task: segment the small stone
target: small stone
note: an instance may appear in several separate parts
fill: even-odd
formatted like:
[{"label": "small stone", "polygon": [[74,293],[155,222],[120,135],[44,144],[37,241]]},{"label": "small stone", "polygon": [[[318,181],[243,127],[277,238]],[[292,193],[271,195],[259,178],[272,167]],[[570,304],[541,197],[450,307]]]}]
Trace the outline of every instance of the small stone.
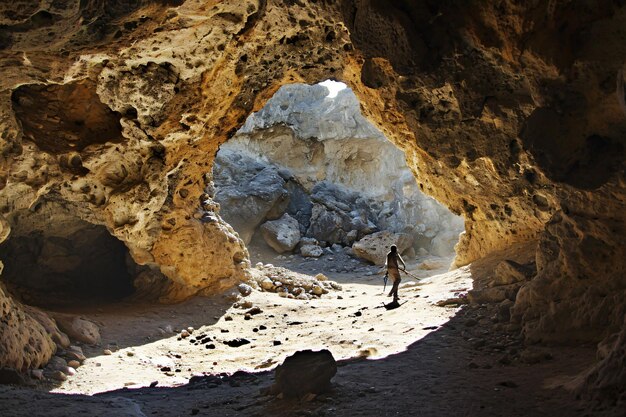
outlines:
[{"label": "small stone", "polygon": [[68,362],[68,366],[75,369],[76,367],[77,369],[80,365],[80,362],[75,360],[72,360]]},{"label": "small stone", "polygon": [[83,352],[67,351],[65,353],[65,357],[69,360],[74,360],[78,361],[82,363],[86,358],[82,353]]},{"label": "small stone", "polygon": [[74,376],[76,373],[76,369],[72,367],[67,367],[65,371],[65,373],[69,376]]},{"label": "small stone", "polygon": [[190,327],[187,328],[188,333],[191,334],[193,333],[195,329],[194,328],[190,326]]},{"label": "small stone", "polygon": [[224,341],[224,344],[228,345],[228,346],[236,348],[250,343],[250,341],[244,338],[238,338],[228,341]]},{"label": "small stone", "polygon": [[226,321],[232,321],[233,319],[233,317],[231,316],[225,316],[224,319]]},{"label": "small stone", "polygon": [[273,281],[269,278],[265,278],[260,284],[262,289],[266,291],[270,291],[273,290],[274,286],[274,285]]},{"label": "small stone", "polygon": [[108,349],[104,349],[103,352],[104,355],[112,355],[112,351]]},{"label": "small stone", "polygon": [[277,340],[274,340],[273,342],[273,346],[278,346],[282,344],[282,342]]},{"label": "small stone", "polygon": [[180,334],[180,335],[182,338],[186,338],[190,336],[190,333],[186,330],[182,330]]},{"label": "small stone", "polygon": [[44,375],[42,369],[34,369],[30,371],[30,373],[31,377],[38,380],[43,380]]},{"label": "small stone", "polygon": [[319,273],[314,277],[319,281],[327,281],[328,279],[329,278],[325,275],[321,273]]},{"label": "small stone", "polygon": [[257,306],[253,307],[247,311],[246,310],[246,314],[252,315],[256,315],[262,313],[262,309]]},{"label": "small stone", "polygon": [[243,283],[240,283],[237,288],[241,295],[245,297],[251,294],[253,289],[252,288],[251,286]]},{"label": "small stone", "polygon": [[52,372],[50,375],[51,378],[58,381],[66,381],[67,379],[67,378],[66,374],[61,371],[57,371],[59,370]]},{"label": "small stone", "polygon": [[320,296],[321,295],[324,293],[324,289],[320,286],[318,285],[314,285],[312,288],[312,292],[316,295]]}]

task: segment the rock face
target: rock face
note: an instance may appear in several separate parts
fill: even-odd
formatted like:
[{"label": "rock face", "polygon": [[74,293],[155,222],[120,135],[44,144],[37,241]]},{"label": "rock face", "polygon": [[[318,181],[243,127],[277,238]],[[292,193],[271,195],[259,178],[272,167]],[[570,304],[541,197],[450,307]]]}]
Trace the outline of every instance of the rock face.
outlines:
[{"label": "rock face", "polygon": [[[251,112],[260,110],[281,85],[297,82],[314,83],[333,77],[347,83],[358,97],[364,116],[405,152],[407,164],[418,180],[419,188],[465,218],[466,232],[456,250],[459,265],[520,242],[538,239],[537,274],[518,291],[512,316],[529,340],[598,341],[624,331],[626,206],[624,81],[626,12],[620,2],[548,1],[455,2],[346,0],[337,2],[227,1],[216,3],[172,1],[101,2],[76,0],[63,2],[3,2],[0,6],[0,226],[0,237],[6,242],[19,236],[11,232],[18,212],[34,213],[47,202],[64,207],[81,221],[102,226],[125,245],[136,264],[158,269],[169,279],[160,294],[168,300],[179,300],[202,289],[215,292],[245,277],[249,262],[243,242],[220,216],[211,181],[211,166],[219,145],[235,134]],[[0,363],[19,368],[38,365],[49,358],[53,344],[44,330],[3,290],[0,294],[2,341]],[[604,387],[623,387],[624,336],[618,339],[583,389],[595,396]]]}]

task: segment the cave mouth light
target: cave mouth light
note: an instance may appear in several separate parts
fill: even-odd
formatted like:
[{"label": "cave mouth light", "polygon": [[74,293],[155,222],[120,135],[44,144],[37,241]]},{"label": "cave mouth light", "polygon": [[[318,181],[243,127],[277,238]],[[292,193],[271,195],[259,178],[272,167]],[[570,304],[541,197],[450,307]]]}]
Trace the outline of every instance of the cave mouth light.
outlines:
[{"label": "cave mouth light", "polygon": [[329,91],[328,95],[325,97],[330,98],[335,98],[338,94],[341,91],[347,88],[347,86],[345,83],[334,81],[329,79],[327,80],[319,83],[319,85],[326,87]]},{"label": "cave mouth light", "polygon": [[[404,153],[393,144],[361,114],[359,101],[351,89],[341,82],[328,80],[315,85],[291,84],[281,87],[259,112],[251,114],[236,135],[221,146],[214,163],[213,176],[216,189],[215,199],[221,206],[220,215],[236,230],[247,245],[263,239],[279,254],[298,253],[304,244],[319,245],[318,256],[322,256],[324,247],[338,249],[336,245],[348,249],[361,240],[376,233],[387,233],[409,261],[434,256],[452,258],[459,235],[464,229],[463,219],[420,191],[416,179],[407,164]],[[279,221],[289,237],[278,243],[264,232],[268,221]]]}]

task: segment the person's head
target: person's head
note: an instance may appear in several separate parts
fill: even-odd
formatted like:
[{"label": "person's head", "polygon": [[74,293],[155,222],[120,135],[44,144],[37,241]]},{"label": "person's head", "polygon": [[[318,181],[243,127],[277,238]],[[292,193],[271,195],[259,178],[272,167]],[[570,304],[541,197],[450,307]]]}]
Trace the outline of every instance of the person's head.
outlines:
[{"label": "person's head", "polygon": [[396,245],[392,245],[390,248],[390,250],[392,253],[396,253],[397,251],[397,247]]}]

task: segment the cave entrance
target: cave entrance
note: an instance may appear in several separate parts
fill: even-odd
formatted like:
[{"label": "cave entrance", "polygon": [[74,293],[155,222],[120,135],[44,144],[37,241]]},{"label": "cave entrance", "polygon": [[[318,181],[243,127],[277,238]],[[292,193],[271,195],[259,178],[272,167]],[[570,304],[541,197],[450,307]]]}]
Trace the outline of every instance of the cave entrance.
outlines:
[{"label": "cave entrance", "polygon": [[[263,261],[263,245],[271,247],[273,255],[279,259],[299,254],[307,258],[338,260],[337,255],[343,253],[364,262],[380,264],[379,254],[366,254],[363,246],[378,245],[383,252],[394,242],[407,262],[419,262],[436,257],[448,268],[454,256],[454,247],[464,227],[463,219],[420,191],[416,179],[407,164],[404,153],[393,144],[361,114],[359,100],[345,84],[328,80],[315,85],[293,84],[282,86],[259,112],[251,114],[236,135],[220,147],[214,165],[215,198],[221,207],[220,214],[239,234],[249,248],[252,261]],[[349,263],[332,268],[339,272],[352,272],[357,265]]]},{"label": "cave entrance", "polygon": [[118,301],[134,293],[133,281],[135,265],[131,258],[125,245],[109,233],[105,227],[89,223],[71,214],[68,209],[59,204],[46,203],[39,206],[35,212],[29,210],[18,212],[10,219],[12,230],[9,239],[0,245],[0,258],[4,264],[4,270],[1,275],[2,281],[11,293],[24,303],[47,308],[90,306]]}]

